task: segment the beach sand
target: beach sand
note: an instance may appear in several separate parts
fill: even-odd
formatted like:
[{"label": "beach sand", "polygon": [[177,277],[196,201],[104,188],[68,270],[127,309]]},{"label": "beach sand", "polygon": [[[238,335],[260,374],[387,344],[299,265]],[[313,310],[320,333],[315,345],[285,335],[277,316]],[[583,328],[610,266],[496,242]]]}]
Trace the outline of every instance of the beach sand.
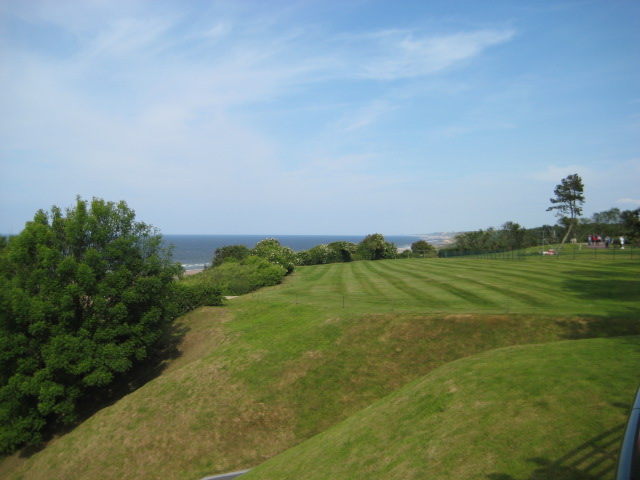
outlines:
[{"label": "beach sand", "polygon": [[186,270],[184,274],[186,276],[194,275],[195,274],[199,273],[203,271],[203,269],[196,269],[194,270]]}]

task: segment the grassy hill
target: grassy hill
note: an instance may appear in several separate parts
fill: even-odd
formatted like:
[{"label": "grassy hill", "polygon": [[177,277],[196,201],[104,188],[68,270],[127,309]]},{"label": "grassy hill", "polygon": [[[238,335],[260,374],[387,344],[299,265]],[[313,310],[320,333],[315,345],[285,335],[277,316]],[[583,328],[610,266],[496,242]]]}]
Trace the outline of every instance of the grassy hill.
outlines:
[{"label": "grassy hill", "polygon": [[634,398],[640,363],[640,336],[610,339],[596,339],[503,348],[449,363],[356,414],[333,428],[255,468],[243,479],[357,479],[378,478],[401,479],[551,479],[558,480],[612,478],[620,439],[626,424],[629,400]]},{"label": "grassy hill", "polygon": [[[43,451],[7,458],[0,465],[0,477],[13,479],[136,478],[197,479],[214,473],[253,467],[326,430],[396,391],[413,381],[412,388],[422,389],[411,408],[411,394],[405,402],[407,418],[435,408],[417,400],[420,395],[430,397],[428,385],[444,371],[460,376],[460,390],[468,396],[475,388],[464,379],[463,368],[476,369],[476,386],[487,384],[482,402],[502,402],[504,408],[524,408],[521,400],[513,399],[508,388],[492,390],[493,380],[482,380],[493,369],[481,368],[486,362],[508,366],[510,360],[473,355],[515,345],[540,344],[560,340],[640,334],[639,264],[637,260],[579,260],[542,258],[523,260],[424,259],[350,263],[300,268],[285,284],[232,300],[226,308],[202,308],[177,322],[173,335],[181,339],[181,356],[169,363],[161,375],[113,405],[103,409],[68,434],[54,440]],[[595,431],[616,428],[624,415],[625,389],[634,390],[638,385],[620,373],[619,392],[611,397],[600,396],[601,381],[582,382],[582,399],[620,404],[617,413],[606,413],[595,428],[575,431],[570,442],[560,436],[534,436],[546,449],[539,454],[554,462],[563,451],[589,441]],[[542,418],[544,426],[566,423],[569,386],[565,380],[541,400],[550,406]],[[529,478],[520,461],[512,465],[498,448],[485,460],[487,473],[497,480]],[[638,356],[612,354],[604,372],[621,363],[620,372],[639,368]],[[548,357],[560,370],[571,363],[571,348],[560,348]],[[521,370],[521,384],[526,384],[548,371],[543,367]],[[434,449],[428,463],[417,459],[411,468],[418,472],[446,452]],[[398,453],[378,448],[378,462],[394,463]],[[520,425],[516,417],[505,416],[502,437]],[[610,339],[599,347],[602,352],[627,351]],[[629,351],[638,352],[638,338],[626,339]],[[426,424],[415,423],[415,435],[427,435]],[[465,454],[459,462],[473,466],[477,460]],[[347,422],[366,422],[365,411]],[[530,419],[529,434],[536,432],[536,421]],[[530,473],[541,466],[529,462]],[[604,363],[607,354],[592,358]],[[350,447],[359,449],[356,435]],[[454,402],[466,401],[462,393]],[[504,371],[504,380],[514,374]],[[548,358],[542,349],[537,356]],[[457,414],[446,420],[455,423]]]}]

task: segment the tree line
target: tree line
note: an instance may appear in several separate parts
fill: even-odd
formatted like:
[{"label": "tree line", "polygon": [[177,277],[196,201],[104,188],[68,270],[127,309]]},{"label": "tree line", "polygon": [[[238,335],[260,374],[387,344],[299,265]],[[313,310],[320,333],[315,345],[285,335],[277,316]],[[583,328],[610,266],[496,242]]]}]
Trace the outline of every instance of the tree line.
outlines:
[{"label": "tree line", "polygon": [[[525,228],[515,222],[509,221],[498,228],[492,227],[475,231],[461,233],[455,236],[452,244],[439,250],[439,256],[447,256],[457,252],[461,253],[511,251],[540,245],[544,243],[560,244],[569,230],[569,226],[563,219],[554,225],[545,225],[533,228]],[[612,245],[620,245],[620,237],[624,238],[627,244],[640,244],[640,209],[622,211],[616,207],[605,211],[595,213],[589,218],[580,218],[571,229],[569,241],[574,240],[578,243],[587,243],[588,236],[597,235],[603,238],[610,237]]]},{"label": "tree line", "polygon": [[498,229],[492,227],[488,229],[461,233],[456,236],[452,245],[440,251],[441,257],[457,253],[510,251],[540,245],[544,243],[564,245],[568,239],[577,243],[586,243],[589,236],[596,235],[603,238],[610,237],[612,245],[621,244],[621,236],[628,244],[640,243],[640,209],[622,211],[617,208],[595,213],[589,218],[581,218],[582,206],[585,201],[583,181],[578,174],[572,174],[561,180],[554,190],[554,197],[550,198],[551,206],[546,210],[555,212],[558,219],[556,226],[545,225],[535,228],[527,229],[512,221],[506,222]]}]

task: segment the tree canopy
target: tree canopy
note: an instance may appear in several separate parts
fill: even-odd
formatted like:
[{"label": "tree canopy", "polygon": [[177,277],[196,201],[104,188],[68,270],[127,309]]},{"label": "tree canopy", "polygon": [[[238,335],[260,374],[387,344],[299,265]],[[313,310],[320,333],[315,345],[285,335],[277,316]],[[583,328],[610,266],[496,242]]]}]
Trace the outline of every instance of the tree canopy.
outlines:
[{"label": "tree canopy", "polygon": [[421,239],[411,244],[411,251],[416,254],[423,256],[433,256],[437,255],[437,251],[435,247],[426,241]]},{"label": "tree canopy", "polygon": [[149,356],[153,346],[175,313],[173,282],[183,267],[172,261],[171,252],[163,246],[161,235],[151,226],[135,221],[135,213],[124,202],[114,203],[95,198],[90,202],[78,198],[75,206],[64,213],[55,205],[50,212],[38,211],[22,232],[0,246],[0,451],[7,453],[24,444],[39,442],[46,426],[75,422],[81,400],[104,390],[118,377]]},{"label": "tree canopy", "polygon": [[214,256],[212,262],[212,267],[220,266],[226,261],[234,260],[239,262],[245,259],[251,254],[251,250],[247,246],[243,245],[231,245],[229,246],[225,246],[215,249]]},{"label": "tree canopy", "polygon": [[577,219],[582,213],[582,206],[585,202],[584,191],[584,186],[581,177],[577,174],[572,174],[561,180],[554,190],[555,197],[550,199],[552,206],[548,207],[547,211],[556,211],[556,215],[562,220],[566,219],[566,223],[568,223],[568,228],[559,248],[561,249],[575,224]]},{"label": "tree canopy", "polygon": [[357,246],[357,252],[360,259],[365,260],[375,260],[395,258],[397,254],[397,247],[391,242],[387,242],[382,234],[368,234]]}]

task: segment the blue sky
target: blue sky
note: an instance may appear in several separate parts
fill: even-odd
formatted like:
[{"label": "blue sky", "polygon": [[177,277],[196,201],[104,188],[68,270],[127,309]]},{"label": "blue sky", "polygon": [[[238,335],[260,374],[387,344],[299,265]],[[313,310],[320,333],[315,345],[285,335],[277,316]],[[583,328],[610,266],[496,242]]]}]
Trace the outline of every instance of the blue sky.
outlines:
[{"label": "blue sky", "polygon": [[585,216],[615,207],[623,210],[640,208],[640,2],[628,0],[578,1],[390,1],[386,0],[296,1],[126,1],[2,0],[0,10],[0,233],[18,233],[38,209],[73,206],[76,195],[126,201],[140,220],[158,227],[163,233],[252,234],[404,234],[483,229],[513,220],[528,228],[556,222],[554,215],[546,211],[555,186],[569,174],[578,173],[585,183]]}]

